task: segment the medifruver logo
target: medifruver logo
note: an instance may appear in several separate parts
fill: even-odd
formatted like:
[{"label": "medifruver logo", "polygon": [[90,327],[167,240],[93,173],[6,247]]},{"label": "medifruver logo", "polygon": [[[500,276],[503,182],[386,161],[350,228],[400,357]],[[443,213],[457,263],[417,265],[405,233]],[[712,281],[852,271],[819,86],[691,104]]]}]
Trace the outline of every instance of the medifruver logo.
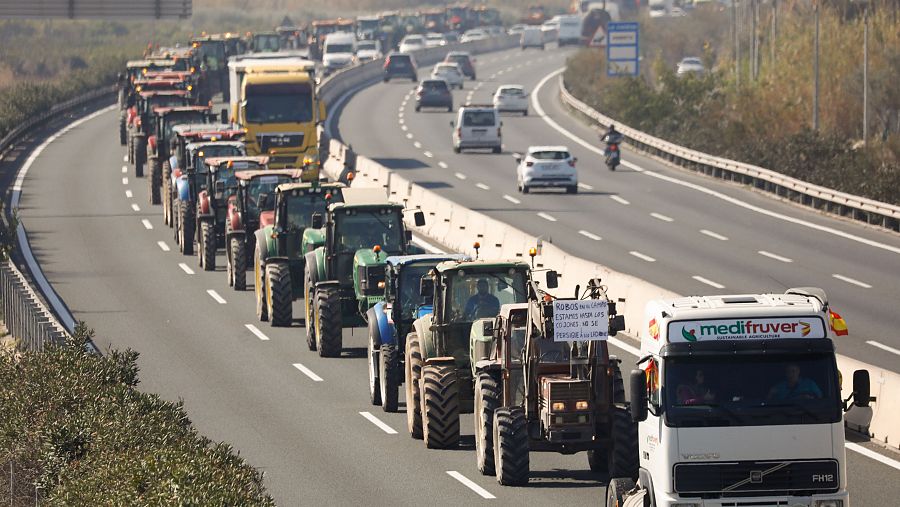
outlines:
[{"label": "medifruver logo", "polygon": [[774,319],[717,320],[683,323],[681,327],[681,338],[688,342],[696,342],[701,340],[756,339],[801,338],[822,334],[819,323],[799,319],[781,318]]}]

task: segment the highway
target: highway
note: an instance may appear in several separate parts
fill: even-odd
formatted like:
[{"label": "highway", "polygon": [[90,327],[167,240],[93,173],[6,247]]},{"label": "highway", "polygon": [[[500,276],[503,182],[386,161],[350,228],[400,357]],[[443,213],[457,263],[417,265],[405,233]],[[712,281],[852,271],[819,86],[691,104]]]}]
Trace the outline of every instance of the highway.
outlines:
[{"label": "highway", "polygon": [[[344,358],[326,360],[307,350],[300,320],[286,330],[255,322],[252,290],[236,294],[227,287],[221,254],[216,272],[200,271],[196,258],[178,255],[170,229],[163,224],[160,206],[148,205],[147,183],[127,172],[116,136],[117,111],[110,110],[60,136],[36,158],[25,182],[19,210],[35,254],[50,282],[74,314],[96,330],[99,349],[132,347],[140,352],[141,388],[169,400],[181,400],[201,434],[231,443],[249,463],[263,470],[267,487],[279,505],[419,504],[594,505],[602,499],[605,478],[587,471],[586,456],[532,455],[532,484],[526,488],[505,488],[475,470],[471,416],[463,416],[464,446],[458,451],[430,451],[405,433],[405,414],[386,414],[368,404],[364,330],[346,331]],[[398,112],[411,86],[395,82],[363,91],[348,103],[337,125],[358,152],[373,156],[448,196],[541,235],[571,251],[682,292],[713,292],[690,276],[701,275],[726,286],[726,290],[780,290],[783,285],[820,284],[827,289],[855,332],[841,352],[869,361],[896,361],[883,352],[868,353],[856,329],[863,330],[864,309],[872,305],[871,337],[896,346],[891,334],[875,332],[890,325],[889,303],[896,301],[896,258],[879,250],[808,231],[721,204],[720,200],[625,169],[610,175],[589,151],[577,148],[583,182],[594,187],[576,196],[515,194],[512,158],[508,155],[453,155],[449,145],[449,114]],[[818,216],[740,189],[673,170],[628,153],[624,160],[665,175],[706,186],[746,202],[896,246],[900,242],[875,231]],[[856,505],[891,505],[900,497],[900,470],[848,450],[850,491]],[[563,62],[564,53],[521,54],[518,50],[479,58],[479,75],[486,77],[521,63],[475,93],[474,100],[483,101],[496,82],[518,81],[531,88]],[[504,136],[509,149],[524,149],[529,142],[572,144],[537,117],[505,118]],[[550,80],[538,96],[544,108],[568,129],[586,136],[591,134],[558,110]],[[872,289],[838,284],[831,272],[867,281]],[[758,249],[794,259],[784,264],[755,253]],[[723,241],[697,232],[700,227],[729,238]],[[621,348],[612,347],[627,363],[636,359]],[[599,241],[577,233],[580,229],[601,236]],[[655,263],[639,259],[629,251],[656,258]],[[857,253],[864,262],[838,261]],[[671,217],[672,223],[649,216],[649,212]],[[407,140],[400,118],[415,137]],[[769,245],[747,248],[769,237]],[[557,221],[536,217],[541,211]],[[888,299],[878,306],[876,293]]]}]

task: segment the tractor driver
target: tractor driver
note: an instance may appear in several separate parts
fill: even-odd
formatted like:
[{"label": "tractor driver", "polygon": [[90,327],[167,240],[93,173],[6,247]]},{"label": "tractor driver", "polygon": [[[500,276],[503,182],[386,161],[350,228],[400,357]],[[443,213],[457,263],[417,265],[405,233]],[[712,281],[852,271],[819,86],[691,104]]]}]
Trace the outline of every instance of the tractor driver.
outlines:
[{"label": "tractor driver", "polygon": [[495,316],[499,313],[500,307],[500,303],[497,297],[489,293],[489,285],[487,280],[482,278],[477,281],[477,293],[473,295],[469,298],[465,307],[464,315],[467,320],[473,320],[478,318],[491,317]]}]

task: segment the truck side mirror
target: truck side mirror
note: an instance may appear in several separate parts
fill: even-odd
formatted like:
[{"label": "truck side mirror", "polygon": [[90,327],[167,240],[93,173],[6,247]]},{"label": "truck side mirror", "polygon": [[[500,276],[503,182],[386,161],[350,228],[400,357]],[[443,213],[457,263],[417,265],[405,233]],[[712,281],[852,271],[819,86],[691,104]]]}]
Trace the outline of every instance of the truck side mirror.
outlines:
[{"label": "truck side mirror", "polygon": [[630,372],[630,409],[632,421],[639,422],[646,420],[648,412],[648,405],[647,382],[646,375],[643,370],[637,369]]},{"label": "truck side mirror", "polygon": [[609,324],[609,336],[616,336],[619,331],[625,331],[625,315],[616,315],[610,319]]},{"label": "truck side mirror", "polygon": [[425,219],[424,212],[420,211],[416,211],[414,214],[414,222],[417,227],[421,227],[425,225]]},{"label": "truck side mirror", "polygon": [[433,296],[434,290],[434,280],[428,277],[424,277],[420,279],[420,285],[419,290],[420,296],[424,297],[428,297]]},{"label": "truck side mirror", "polygon": [[853,404],[859,407],[868,407],[871,400],[870,381],[869,372],[866,370],[856,370],[853,374]]},{"label": "truck side mirror", "polygon": [[546,284],[547,288],[554,289],[558,287],[558,273],[554,270],[549,270],[546,274]]},{"label": "truck side mirror", "polygon": [[321,213],[317,212],[312,214],[311,221],[311,227],[315,229],[323,228],[323,218]]}]

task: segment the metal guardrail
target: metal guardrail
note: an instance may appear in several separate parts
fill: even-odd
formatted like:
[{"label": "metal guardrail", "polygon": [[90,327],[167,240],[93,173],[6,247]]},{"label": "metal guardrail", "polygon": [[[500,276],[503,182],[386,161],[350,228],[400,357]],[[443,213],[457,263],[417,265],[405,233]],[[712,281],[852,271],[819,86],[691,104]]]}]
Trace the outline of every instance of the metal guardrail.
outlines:
[{"label": "metal guardrail", "polygon": [[37,351],[42,350],[46,344],[62,344],[70,335],[43,303],[22,273],[17,268],[12,262],[7,261],[0,264],[0,302],[2,302],[3,317],[10,335],[19,342],[19,347],[26,350]]},{"label": "metal guardrail", "polygon": [[845,193],[792,178],[768,169],[706,154],[671,143],[626,126],[600,113],[575,97],[567,90],[562,76],[560,76],[560,95],[564,104],[602,126],[607,126],[614,123],[630,145],[638,149],[688,169],[718,178],[741,183],[815,209],[888,229],[900,233],[900,206]]}]

